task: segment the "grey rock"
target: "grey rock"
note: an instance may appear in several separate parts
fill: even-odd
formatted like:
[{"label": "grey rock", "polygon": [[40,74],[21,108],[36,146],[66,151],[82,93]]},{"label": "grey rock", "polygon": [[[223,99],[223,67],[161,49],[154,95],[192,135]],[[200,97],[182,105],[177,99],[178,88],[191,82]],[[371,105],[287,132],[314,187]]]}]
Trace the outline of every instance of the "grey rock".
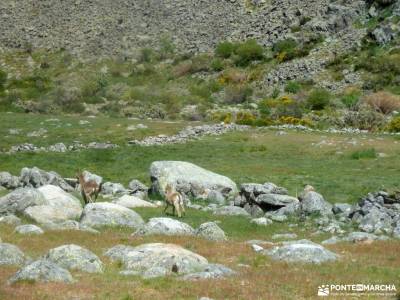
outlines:
[{"label": "grey rock", "polygon": [[8,194],[0,198],[0,214],[17,213],[21,213],[27,208],[31,206],[47,204],[47,202],[41,193],[35,189],[31,188],[19,188]]},{"label": "grey rock", "polygon": [[300,241],[286,242],[281,246],[276,247],[270,250],[264,250],[263,253],[269,256],[274,260],[280,260],[288,262],[314,263],[317,264],[335,261],[338,259],[338,255],[326,249],[320,245],[307,240],[298,240]]},{"label": "grey rock", "polygon": [[277,215],[291,216],[299,214],[301,210],[301,206],[299,202],[296,202],[280,208],[277,210],[273,211],[273,214],[279,216]]},{"label": "grey rock", "polygon": [[393,233],[393,237],[397,239],[400,239],[400,225],[398,225],[398,226],[394,228]]},{"label": "grey rock", "polygon": [[156,161],[151,164],[150,169],[150,173],[153,191],[158,192],[163,195],[166,187],[169,184],[175,187],[179,192],[196,197],[201,197],[205,190],[216,191],[220,192],[225,197],[236,194],[237,190],[236,184],[233,181],[226,177],[212,172],[190,163],[179,161]]},{"label": "grey rock", "polygon": [[21,224],[21,219],[12,214],[8,215],[2,216],[0,218],[0,224],[4,224],[16,226]]},{"label": "grey rock", "polygon": [[285,233],[283,234],[274,234],[272,237],[273,240],[280,239],[280,240],[287,239],[295,239],[297,238],[297,234],[293,233]]},{"label": "grey rock", "polygon": [[325,200],[322,195],[319,194],[313,191],[309,191],[301,195],[301,209],[307,214],[319,213],[323,215],[327,215],[332,214],[332,205],[326,201]]},{"label": "grey rock", "polygon": [[9,283],[15,283],[21,281],[48,282],[55,282],[72,283],[73,281],[72,275],[66,270],[60,267],[56,264],[47,260],[39,260],[29,264],[25,266],[17,272],[14,276],[9,279]]},{"label": "grey rock", "polygon": [[116,204],[103,202],[104,203],[91,203],[85,206],[84,210],[83,210],[80,223],[85,226],[96,228],[107,226],[121,226],[126,227],[137,228],[141,227],[144,223],[143,219],[134,211],[122,206]]},{"label": "grey rock", "polygon": [[217,208],[214,212],[215,215],[220,215],[239,216],[243,216],[250,217],[250,215],[244,208],[233,206],[222,206],[224,207]]},{"label": "grey rock", "polygon": [[21,171],[20,180],[22,185],[28,187],[32,187],[37,188],[46,185],[53,185],[59,187],[65,191],[70,192],[74,191],[74,188],[67,183],[60,175],[55,172],[51,171],[52,172],[47,172],[36,167],[32,168],[23,168]]},{"label": "grey rock", "polygon": [[379,45],[383,45],[389,43],[395,36],[396,35],[394,30],[389,26],[387,25],[382,25],[384,26],[380,26],[374,30],[373,30],[371,34],[374,39]]},{"label": "grey rock", "polygon": [[335,203],[333,206],[332,210],[334,214],[338,214],[342,215],[349,216],[352,211],[352,207],[350,204],[346,203]]},{"label": "grey rock", "polygon": [[247,202],[244,206],[244,209],[253,217],[260,217],[264,215],[264,211],[257,205],[252,205],[248,203]]},{"label": "grey rock", "polygon": [[21,265],[25,262],[26,258],[23,252],[16,246],[11,244],[5,243],[0,243],[0,266],[5,265]]},{"label": "grey rock", "polygon": [[328,239],[321,242],[321,244],[326,245],[336,244],[337,243],[342,241],[342,239],[336,236],[332,236],[332,237]]},{"label": "grey rock", "polygon": [[134,233],[134,235],[195,235],[195,230],[191,226],[187,224],[174,219],[168,218],[151,218],[150,220]]},{"label": "grey rock", "polygon": [[371,233],[389,233],[389,234],[393,231],[392,224],[392,220],[390,216],[384,211],[380,209],[374,208],[373,207],[366,215],[361,218],[359,228],[360,230]]},{"label": "grey rock", "polygon": [[286,215],[274,214],[268,214],[270,215],[265,215],[268,216],[272,221],[279,222],[283,222],[287,221],[288,217]]},{"label": "grey rock", "polygon": [[286,206],[292,204],[298,203],[299,201],[297,198],[286,195],[276,194],[261,194],[261,195],[257,197],[255,201],[259,204],[264,204],[272,206],[278,206],[276,207]]},{"label": "grey rock", "polygon": [[101,189],[101,193],[105,195],[118,195],[127,194],[128,192],[123,185],[119,183],[105,182],[104,184],[103,182]]},{"label": "grey rock", "polygon": [[273,221],[265,217],[260,217],[262,218],[256,218],[251,220],[250,222],[255,224],[258,225],[263,226],[267,226],[273,223]]},{"label": "grey rock", "polygon": [[134,193],[139,192],[145,192],[147,195],[147,193],[149,189],[147,186],[138,180],[134,179],[135,180],[131,180],[128,185],[129,189]]},{"label": "grey rock", "polygon": [[16,176],[14,176],[7,172],[0,172],[0,186],[1,186],[8,189],[15,189],[19,187],[20,187],[21,184],[19,178]]},{"label": "grey rock", "polygon": [[227,240],[225,233],[215,222],[208,222],[200,225],[198,229],[196,231],[196,235],[209,240],[216,241],[223,241]]},{"label": "grey rock", "polygon": [[349,235],[341,239],[343,240],[343,241],[356,243],[361,242],[365,242],[379,240],[384,240],[388,238],[384,237],[380,237],[376,235],[370,233],[364,232],[350,232]]},{"label": "grey rock", "polygon": [[77,271],[75,270],[91,273],[102,273],[104,268],[102,263],[96,255],[90,251],[82,247],[72,244],[68,245],[65,245],[52,249],[46,254],[45,259],[53,262],[63,268],[70,270]]},{"label": "grey rock", "polygon": [[149,207],[153,208],[157,207],[156,205],[152,203],[141,199],[135,196],[129,195],[123,195],[123,196],[113,201],[113,203],[129,208],[144,207]]},{"label": "grey rock", "polygon": [[15,230],[16,233],[27,235],[39,235],[44,233],[44,231],[39,227],[35,225],[30,224],[28,225],[21,225],[16,227]]},{"label": "grey rock", "polygon": [[150,244],[144,244],[136,247],[132,247],[119,245],[109,249],[105,254],[107,256],[112,260],[121,262],[126,270],[139,272],[137,274],[144,274],[147,270],[156,270],[159,275],[162,268],[167,271],[162,275],[181,274],[186,274],[204,271],[208,264],[208,260],[201,256],[174,244],[152,243]]},{"label": "grey rock", "polygon": [[204,270],[204,271],[188,274],[183,276],[181,280],[192,280],[215,279],[219,279],[235,275],[236,273],[231,269],[225,266],[218,264],[209,264]]}]

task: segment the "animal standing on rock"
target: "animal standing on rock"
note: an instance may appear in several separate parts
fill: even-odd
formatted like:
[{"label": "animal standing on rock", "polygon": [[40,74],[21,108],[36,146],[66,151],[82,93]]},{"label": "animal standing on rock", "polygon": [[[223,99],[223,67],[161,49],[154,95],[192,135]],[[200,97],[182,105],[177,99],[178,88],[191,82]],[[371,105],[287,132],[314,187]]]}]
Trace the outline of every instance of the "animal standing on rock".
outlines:
[{"label": "animal standing on rock", "polygon": [[166,205],[164,210],[164,214],[166,212],[169,206],[172,206],[173,210],[173,215],[175,215],[175,211],[176,209],[179,218],[181,218],[183,213],[183,215],[185,215],[185,211],[184,202],[183,196],[178,192],[173,189],[171,185],[168,184],[165,189],[165,197]]},{"label": "animal standing on rock", "polygon": [[[78,171],[76,175],[80,188],[81,194],[85,203],[85,205],[89,203],[93,203],[95,201],[97,200],[98,195],[100,192],[102,187],[102,183],[98,184],[96,181],[92,180],[86,180],[84,174],[83,176],[83,172]],[[94,201],[93,200],[93,195],[94,197]]]}]

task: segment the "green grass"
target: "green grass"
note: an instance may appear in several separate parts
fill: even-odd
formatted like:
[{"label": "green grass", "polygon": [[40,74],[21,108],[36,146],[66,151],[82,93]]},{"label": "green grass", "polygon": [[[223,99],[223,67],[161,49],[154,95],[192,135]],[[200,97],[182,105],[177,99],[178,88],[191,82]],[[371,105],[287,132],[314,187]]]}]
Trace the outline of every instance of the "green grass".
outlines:
[{"label": "green grass", "polygon": [[378,155],[375,149],[373,148],[369,148],[371,149],[368,149],[356,151],[351,154],[351,158],[354,159],[358,160],[361,159],[372,159],[377,158]]},{"label": "green grass", "polygon": [[[65,128],[54,128],[47,125],[49,138],[33,138],[9,136],[2,139],[0,148],[7,148],[12,145],[27,141],[43,145],[76,140],[78,135],[83,134],[80,138],[83,142],[108,140],[123,145],[117,150],[86,150],[78,152],[58,153],[20,153],[12,155],[0,154],[0,171],[8,171],[18,175],[22,167],[36,166],[45,170],[53,170],[65,177],[72,177],[78,168],[87,169],[101,175],[107,180],[126,184],[132,179],[136,178],[149,184],[149,167],[152,162],[158,160],[179,160],[192,162],[205,168],[232,178],[238,184],[246,182],[271,182],[288,188],[292,195],[299,193],[306,184],[311,184],[331,202],[355,202],[366,193],[380,189],[399,189],[398,170],[400,163],[400,147],[396,138],[372,135],[360,136],[308,133],[289,132],[286,136],[276,136],[275,131],[254,129],[249,132],[236,132],[217,137],[206,137],[198,141],[182,144],[149,147],[131,146],[124,146],[125,141],[135,137],[139,138],[146,133],[134,133],[128,136],[124,128],[130,120],[101,118],[90,120],[94,126],[89,133],[77,125],[79,118],[65,117],[63,124],[67,121],[74,124],[70,132]],[[24,133],[31,131],[34,125],[47,117],[36,116],[26,119],[24,115],[1,115],[1,135],[10,128],[21,128]],[[149,133],[172,133],[185,124],[174,124],[154,122],[146,122],[151,129]],[[354,159],[353,155],[362,158],[371,156],[371,149],[375,149],[376,153],[386,153],[385,157],[365,159]],[[114,133],[107,133],[106,127]],[[123,124],[119,128],[116,124]]]}]

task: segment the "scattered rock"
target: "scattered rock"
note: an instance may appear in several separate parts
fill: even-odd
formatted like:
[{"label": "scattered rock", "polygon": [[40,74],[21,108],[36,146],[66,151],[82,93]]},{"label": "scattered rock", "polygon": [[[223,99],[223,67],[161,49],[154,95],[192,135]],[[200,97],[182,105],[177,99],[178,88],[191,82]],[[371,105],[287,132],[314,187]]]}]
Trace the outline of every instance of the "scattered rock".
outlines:
[{"label": "scattered rock", "polygon": [[176,188],[176,190],[182,193],[199,199],[204,194],[205,190],[220,192],[225,198],[238,192],[235,182],[226,177],[209,171],[188,162],[176,161],[156,161],[151,164],[150,169],[150,174],[152,182],[152,188],[154,192],[158,192],[163,195],[166,187],[168,184]]},{"label": "scattered rock", "polygon": [[273,223],[273,221],[265,217],[261,217],[261,218],[252,219],[250,222],[255,224],[258,225],[263,226],[267,226]]},{"label": "scattered rock", "polygon": [[127,194],[128,192],[123,185],[119,183],[106,182],[102,184],[101,193],[101,194],[108,195],[116,195]]},{"label": "scattered rock", "polygon": [[283,240],[281,239],[295,239],[297,238],[297,234],[291,233],[286,233],[284,234],[274,234],[272,237],[273,240],[279,239]]},{"label": "scattered rock", "polygon": [[11,244],[5,243],[0,243],[0,266],[3,265],[22,265],[25,261],[25,256],[23,252],[16,246]]},{"label": "scattered rock", "polygon": [[8,214],[21,213],[27,208],[31,206],[48,204],[41,193],[35,189],[31,188],[20,188],[13,191],[5,196],[0,198],[0,214]]},{"label": "scattered rock", "polygon": [[39,227],[35,225],[30,224],[28,225],[21,225],[16,227],[15,230],[16,233],[27,235],[39,235],[44,233],[44,231]]},{"label": "scattered rock", "polygon": [[135,196],[127,195],[125,195],[112,202],[114,203],[128,208],[145,207],[149,207],[153,208],[157,207],[156,205],[152,203],[141,199]]},{"label": "scattered rock", "polygon": [[237,273],[235,272],[229,268],[219,264],[209,264],[204,270],[204,271],[188,274],[182,277],[182,280],[194,280],[213,279],[217,279],[224,278],[230,276],[232,276]]},{"label": "scattered rock", "polygon": [[319,264],[325,262],[329,262],[334,261],[338,259],[338,255],[326,249],[320,245],[307,240],[300,240],[298,241],[286,242],[281,246],[276,247],[270,250],[264,250],[263,253],[269,256],[274,260],[282,260],[288,262],[295,262],[312,263]]},{"label": "scattered rock", "polygon": [[332,205],[326,201],[324,200],[323,196],[314,191],[305,191],[300,195],[301,205],[301,210],[307,214],[319,213],[323,215],[327,215],[332,214]]},{"label": "scattered rock", "polygon": [[21,281],[48,282],[55,282],[72,283],[73,281],[72,275],[66,270],[60,267],[56,264],[47,260],[38,260],[27,265],[20,270],[11,278],[10,277],[9,283],[15,283]]},{"label": "scattered rock", "polygon": [[6,172],[0,172],[0,186],[1,186],[7,189],[14,189],[18,188],[21,185],[19,177],[11,175],[10,173]]},{"label": "scattered rock", "polygon": [[208,265],[208,260],[201,256],[174,244],[152,243],[148,244],[144,244],[136,247],[132,247],[119,245],[108,250],[105,254],[113,260],[120,261],[126,270],[135,271],[141,274],[148,273],[155,269],[157,270],[157,274],[167,275],[176,274],[186,274],[204,271]]},{"label": "scattered rock", "polygon": [[192,227],[187,224],[174,219],[168,218],[151,218],[148,222],[134,233],[134,235],[155,235],[159,234],[160,235],[194,235],[195,231]]},{"label": "scattered rock", "polygon": [[220,215],[239,216],[243,216],[250,217],[250,214],[244,209],[240,207],[232,206],[224,206],[215,210],[214,213],[216,215]]},{"label": "scattered rock", "polygon": [[132,210],[122,206],[116,204],[103,202],[104,203],[91,203],[85,206],[82,214],[80,224],[86,226],[96,228],[107,226],[121,226],[128,227],[137,228],[141,227],[144,223],[143,219],[137,213]]},{"label": "scattered rock", "polygon": [[21,219],[12,214],[8,215],[2,216],[0,218],[0,224],[2,223],[4,224],[16,226],[21,224]]},{"label": "scattered rock", "polygon": [[70,192],[74,191],[74,188],[69,185],[60,175],[55,172],[51,171],[52,172],[47,172],[36,167],[32,168],[23,168],[21,171],[20,180],[22,185],[28,187],[32,187],[37,188],[46,185],[53,185],[59,187],[65,191]]},{"label": "scattered rock", "polygon": [[196,231],[196,235],[212,241],[223,241],[227,240],[227,239],[223,230],[214,222],[208,222],[200,225],[198,229]]},{"label": "scattered rock", "polygon": [[68,245],[65,245],[52,249],[46,254],[45,259],[53,262],[63,268],[73,271],[77,270],[90,273],[102,273],[104,268],[102,263],[96,255],[90,251],[82,247],[72,244]]},{"label": "scattered rock", "polygon": [[300,202],[297,198],[286,195],[276,194],[262,194],[255,199],[256,203],[261,204],[265,204],[271,206],[275,206],[280,207],[289,205]]}]

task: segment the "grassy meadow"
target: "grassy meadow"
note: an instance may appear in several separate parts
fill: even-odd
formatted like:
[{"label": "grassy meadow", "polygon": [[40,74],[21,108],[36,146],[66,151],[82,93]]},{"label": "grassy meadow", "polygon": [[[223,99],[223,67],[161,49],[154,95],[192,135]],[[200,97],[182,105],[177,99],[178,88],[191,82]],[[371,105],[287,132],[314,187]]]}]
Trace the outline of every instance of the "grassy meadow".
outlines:
[{"label": "grassy meadow", "polygon": [[[86,247],[98,255],[105,264],[105,273],[95,275],[76,272],[72,273],[77,282],[70,285],[21,283],[9,286],[6,282],[18,268],[14,267],[0,267],[0,299],[194,299],[205,296],[215,299],[304,299],[317,298],[317,287],[322,284],[375,283],[398,284],[400,280],[400,242],[395,240],[365,244],[340,243],[326,247],[342,256],[338,262],[319,265],[292,264],[277,262],[254,252],[245,242],[252,239],[271,240],[272,234],[294,232],[301,238],[306,238],[316,242],[329,238],[329,234],[313,235],[317,227],[310,221],[290,220],[284,223],[274,223],[267,227],[256,226],[243,217],[215,216],[211,213],[189,209],[183,221],[196,228],[202,223],[216,219],[229,238],[228,242],[213,242],[193,237],[176,237],[156,236],[142,237],[132,236],[133,230],[118,228],[105,228],[99,235],[77,231],[47,232],[39,236],[20,236],[13,233],[14,228],[6,225],[0,225],[0,236],[3,241],[17,245],[31,258],[38,258],[52,248],[71,243]],[[211,136],[184,144],[148,147],[127,146],[126,141],[150,135],[173,134],[189,123],[170,123],[98,117],[89,120],[91,126],[78,124],[84,117],[14,114],[0,114],[0,149],[8,149],[13,145],[26,142],[44,146],[60,142],[69,143],[77,139],[83,142],[108,141],[121,145],[117,150],[86,150],[78,152],[56,153],[34,153],[0,154],[0,171],[8,171],[18,176],[21,167],[37,167],[58,172],[65,177],[72,177],[78,168],[87,169],[102,176],[107,180],[125,184],[135,178],[149,184],[148,168],[153,160],[180,160],[189,161],[233,179],[236,183],[269,181],[285,187],[294,195],[306,184],[312,184],[330,202],[356,202],[363,194],[380,189],[400,189],[400,140],[393,136],[367,135],[345,135],[288,131],[284,136],[271,129],[251,129],[246,132],[235,132],[219,136]],[[149,242],[164,242],[178,244],[205,257],[211,262],[224,264],[239,272],[239,275],[222,280],[208,280],[197,282],[183,282],[173,277],[147,280],[135,276],[127,277],[119,275],[121,265],[113,263],[103,256],[104,251],[118,244],[137,245]],[[145,219],[163,216],[162,208],[143,208],[135,210]],[[43,137],[27,137],[27,133],[34,131],[44,127],[48,131]],[[127,126],[140,123],[147,125],[149,129],[126,131]],[[9,135],[9,129],[20,129],[19,135]],[[57,124],[45,120],[58,118]]]}]

